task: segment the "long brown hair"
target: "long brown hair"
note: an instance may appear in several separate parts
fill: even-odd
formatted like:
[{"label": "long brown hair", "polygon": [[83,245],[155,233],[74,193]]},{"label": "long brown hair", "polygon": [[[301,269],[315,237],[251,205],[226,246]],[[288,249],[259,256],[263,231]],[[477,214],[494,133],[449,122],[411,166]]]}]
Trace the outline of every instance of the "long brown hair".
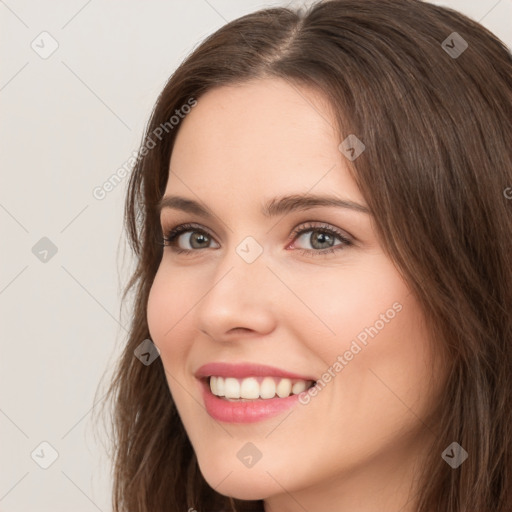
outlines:
[{"label": "long brown hair", "polygon": [[[341,141],[354,133],[367,148],[351,165],[352,173],[372,213],[381,245],[400,271],[422,307],[435,345],[447,354],[449,370],[443,396],[435,406],[436,434],[415,499],[418,512],[511,512],[512,508],[512,187],[512,57],[507,47],[483,26],[454,11],[417,0],[329,0],[298,11],[285,8],[265,9],[232,21],[207,38],[174,72],[157,101],[142,142],[147,149],[158,127],[168,126],[155,148],[140,152],[130,178],[125,207],[126,229],[137,265],[124,291],[123,302],[131,291],[135,298],[128,338],[109,391],[112,409],[114,471],[113,502],[115,512],[153,512],[223,510],[263,510],[263,501],[245,502],[219,495],[205,482],[171,396],[160,357],[148,367],[134,357],[134,349],[149,336],[146,314],[147,297],[163,253],[157,241],[162,235],[156,206],[165,191],[170,155],[179,127],[168,124],[175,111],[212,88],[264,77],[282,78],[294,87],[311,86],[324,93],[337,119]],[[455,440],[470,454],[460,468],[452,469],[440,455]]]}]

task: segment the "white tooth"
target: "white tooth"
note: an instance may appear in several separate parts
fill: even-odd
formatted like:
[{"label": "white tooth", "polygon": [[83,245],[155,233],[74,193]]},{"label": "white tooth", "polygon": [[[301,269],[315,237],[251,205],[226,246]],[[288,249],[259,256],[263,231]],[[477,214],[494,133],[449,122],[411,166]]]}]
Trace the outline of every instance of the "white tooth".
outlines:
[{"label": "white tooth", "polygon": [[224,382],[224,387],[225,397],[228,398],[236,399],[240,398],[240,384],[237,378],[226,378]]},{"label": "white tooth", "polygon": [[212,393],[212,394],[217,395],[217,377],[213,376],[211,376],[210,379],[210,389]]},{"label": "white tooth", "polygon": [[219,396],[224,396],[225,391],[224,378],[219,376],[217,379],[216,385],[217,387],[217,391],[216,395]]},{"label": "white tooth", "polygon": [[277,394],[280,398],[284,398],[289,396],[291,392],[292,387],[291,384],[291,380],[287,378],[283,378],[285,379],[281,379],[276,389]]},{"label": "white tooth", "polygon": [[304,381],[299,381],[295,383],[292,388],[292,393],[294,394],[298,394],[302,392],[306,389],[306,382]]},{"label": "white tooth", "polygon": [[246,399],[255,399],[259,398],[259,385],[257,380],[253,377],[249,377],[242,380],[240,388],[240,397]]},{"label": "white tooth", "polygon": [[260,385],[259,396],[264,399],[269,399],[274,397],[276,393],[276,387],[274,378],[270,377],[265,377]]},{"label": "white tooth", "polygon": [[242,379],[241,382],[236,378],[225,378],[218,376],[210,376],[210,388],[212,393],[217,396],[233,400],[240,399],[252,400],[260,398],[265,399],[273,399],[276,395],[280,398],[286,398],[292,394],[298,394],[306,390],[308,386],[308,382],[304,381],[297,381],[292,385],[291,379],[284,378],[279,380],[276,387],[276,379],[272,377],[265,377],[260,384],[257,379],[253,377]]}]

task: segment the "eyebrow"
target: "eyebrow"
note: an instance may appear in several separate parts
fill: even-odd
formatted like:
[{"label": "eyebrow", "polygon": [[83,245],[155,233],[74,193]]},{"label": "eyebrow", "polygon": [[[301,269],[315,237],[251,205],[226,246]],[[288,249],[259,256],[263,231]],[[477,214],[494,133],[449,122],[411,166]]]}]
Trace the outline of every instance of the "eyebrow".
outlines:
[{"label": "eyebrow", "polygon": [[[273,217],[296,211],[303,211],[319,207],[334,207],[347,209],[361,213],[370,214],[370,210],[361,204],[334,196],[305,195],[296,194],[273,198],[265,203],[262,208],[261,213],[266,217]],[[159,202],[157,206],[157,210],[159,214],[166,208],[179,210],[200,216],[211,220],[214,216],[208,209],[196,201],[179,196],[164,196]]]}]

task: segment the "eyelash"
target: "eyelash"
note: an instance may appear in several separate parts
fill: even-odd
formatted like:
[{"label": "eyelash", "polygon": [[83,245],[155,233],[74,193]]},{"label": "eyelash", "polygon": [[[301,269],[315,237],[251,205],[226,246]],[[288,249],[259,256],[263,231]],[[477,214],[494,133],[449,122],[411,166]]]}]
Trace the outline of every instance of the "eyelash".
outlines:
[{"label": "eyelash", "polygon": [[[333,235],[341,240],[342,244],[334,248],[332,247],[318,250],[310,249],[294,249],[304,255],[321,256],[326,256],[331,253],[335,253],[340,250],[343,250],[345,247],[353,245],[353,242],[346,237],[341,231],[327,224],[323,224],[319,226],[307,223],[295,229],[291,235],[293,241],[299,236],[309,231],[318,231],[329,235]],[[195,231],[213,238],[209,233],[195,224],[187,223],[175,227],[169,231],[162,238],[158,245],[165,246],[169,246],[174,253],[179,254],[196,252],[201,249],[181,249],[176,247],[176,239],[182,234],[189,231]]]}]

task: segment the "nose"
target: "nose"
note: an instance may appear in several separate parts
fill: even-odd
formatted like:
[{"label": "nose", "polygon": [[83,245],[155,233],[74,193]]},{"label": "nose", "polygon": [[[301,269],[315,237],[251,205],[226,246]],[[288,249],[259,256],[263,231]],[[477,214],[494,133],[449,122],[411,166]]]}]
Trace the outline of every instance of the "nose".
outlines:
[{"label": "nose", "polygon": [[247,262],[233,249],[211,273],[211,278],[205,287],[203,297],[195,309],[195,321],[199,330],[217,341],[229,341],[238,339],[242,336],[264,335],[270,333],[275,327],[275,322],[277,311],[276,286],[280,283],[266,265],[266,259],[263,254],[251,263]]}]

